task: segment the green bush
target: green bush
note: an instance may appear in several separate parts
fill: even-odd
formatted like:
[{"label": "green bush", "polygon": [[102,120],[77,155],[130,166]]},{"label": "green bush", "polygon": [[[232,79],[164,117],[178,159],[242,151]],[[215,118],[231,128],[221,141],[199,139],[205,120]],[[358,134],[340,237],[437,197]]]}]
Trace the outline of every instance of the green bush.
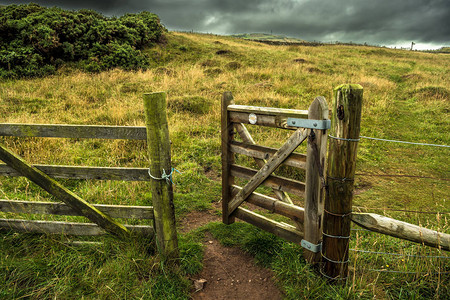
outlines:
[{"label": "green bush", "polygon": [[147,12],[136,14],[127,14],[118,18],[108,18],[92,10],[69,11],[55,7],[51,8],[42,7],[36,4],[12,5],[0,7],[0,78],[34,77],[47,75],[56,71],[58,67],[67,62],[76,62],[80,68],[86,71],[95,72],[117,67],[128,70],[139,69],[146,69],[149,65],[149,58],[140,50],[158,41],[165,29],[160,23],[158,17],[154,14]]}]

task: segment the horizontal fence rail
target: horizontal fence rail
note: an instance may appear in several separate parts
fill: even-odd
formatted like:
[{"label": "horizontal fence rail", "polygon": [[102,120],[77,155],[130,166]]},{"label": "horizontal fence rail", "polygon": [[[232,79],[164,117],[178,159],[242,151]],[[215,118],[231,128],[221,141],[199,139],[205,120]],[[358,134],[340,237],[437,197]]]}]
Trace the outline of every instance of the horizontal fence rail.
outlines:
[{"label": "horizontal fence rail", "polygon": [[[37,214],[63,215],[68,216],[81,216],[83,215],[75,211],[69,206],[64,203],[58,202],[44,202],[32,201],[10,200],[6,200],[0,199],[0,211],[3,212]],[[113,218],[136,219],[153,219],[153,206],[140,206],[118,205],[93,204],[94,207]]]},{"label": "horizontal fence rail", "polygon": [[[102,167],[71,166],[44,165],[32,165],[46,174],[55,178],[70,179],[82,179],[105,180],[141,181],[149,181],[150,177],[148,174],[148,168],[136,168]],[[22,176],[19,172],[5,164],[0,164],[0,176],[8,176],[13,177]]]},{"label": "horizontal fence rail", "polygon": [[[93,223],[82,223],[70,222],[48,221],[24,220],[14,219],[0,219],[0,230],[12,230],[20,232],[51,234],[59,234],[83,236],[94,236],[107,234],[107,232],[97,225]],[[143,225],[124,225],[129,232],[148,236],[154,234],[154,230],[151,226]]]},{"label": "horizontal fence rail", "polygon": [[146,127],[134,126],[119,126],[97,125],[78,125],[46,124],[12,124],[4,123],[0,125],[0,136],[29,137],[41,137],[64,138],[78,138],[101,139],[115,139],[138,140],[147,140]]},{"label": "horizontal fence rail", "polygon": [[406,240],[427,245],[433,247],[439,248],[443,250],[450,251],[450,234],[439,232],[401,221],[372,213],[351,213],[351,220],[358,225],[369,230]]}]

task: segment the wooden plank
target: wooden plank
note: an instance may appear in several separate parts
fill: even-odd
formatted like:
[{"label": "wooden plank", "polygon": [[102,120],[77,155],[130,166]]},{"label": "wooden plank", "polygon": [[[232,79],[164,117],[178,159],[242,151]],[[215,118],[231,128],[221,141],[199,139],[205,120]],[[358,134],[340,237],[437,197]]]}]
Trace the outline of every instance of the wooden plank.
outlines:
[{"label": "wooden plank", "polygon": [[[252,124],[253,125],[265,126],[269,127],[285,129],[294,130],[298,130],[298,127],[287,126],[287,117],[270,115],[256,114],[256,123]],[[249,120],[249,113],[239,112],[228,112],[229,116],[231,122],[236,123],[251,124]]]},{"label": "wooden plank", "polygon": [[[303,223],[304,217],[304,209],[301,207],[295,205],[282,202],[276,199],[259,193],[254,192],[245,200],[248,202],[268,210],[274,213],[276,213],[290,218],[296,222]],[[242,188],[233,184],[232,191],[233,198]]]},{"label": "wooden plank", "polygon": [[[249,144],[244,142],[244,143],[237,141],[232,141],[230,144],[230,150],[235,153],[255,158],[267,160],[275,154],[278,149],[274,148],[257,145]],[[306,169],[306,156],[307,155],[293,152],[282,164],[283,165],[289,166],[301,169]]]},{"label": "wooden plank", "polygon": [[[0,219],[0,229],[7,230],[11,230],[19,232],[33,233],[52,234],[77,235],[82,236],[95,236],[108,234],[107,232],[100,227],[93,223],[83,223],[67,222],[47,221],[25,220],[11,219]],[[152,226],[140,225],[125,225],[128,232],[144,235],[153,235],[154,233]]]},{"label": "wooden plank", "polygon": [[231,224],[235,222],[234,217],[230,215],[228,208],[229,202],[231,199],[231,187],[234,183],[234,176],[231,172],[231,167],[234,162],[234,156],[230,149],[231,143],[234,139],[234,127],[229,118],[228,105],[234,104],[233,97],[231,92],[225,92],[222,97],[221,106],[221,145],[222,183],[222,220],[224,224]]},{"label": "wooden plank", "polygon": [[80,125],[46,124],[16,124],[2,123],[0,126],[0,136],[31,137],[42,137],[65,138],[81,138],[104,139],[115,139],[138,140],[146,140],[146,128],[139,126],[119,126],[97,125]]},{"label": "wooden plank", "polygon": [[[305,183],[306,184],[305,195],[305,209],[304,232],[304,240],[316,245],[322,242],[322,225],[324,205],[325,188],[325,184],[324,180],[326,163],[327,130],[320,130],[308,129],[309,133],[307,151],[307,163]],[[327,120],[329,111],[327,102],[324,97],[318,96],[309,107],[309,119],[318,120]],[[307,262],[314,264],[320,263],[322,258],[320,252],[315,253],[305,248],[303,254]]]},{"label": "wooden plank", "polygon": [[261,169],[254,175],[237,195],[233,199],[229,204],[229,212],[233,212],[259,185],[263,183],[278,166],[306,139],[307,135],[307,131],[302,129],[297,129],[294,133],[278,151],[270,158],[267,161]]},{"label": "wooden plank", "polygon": [[246,209],[238,207],[235,211],[235,216],[240,219],[273,234],[294,243],[300,243],[303,237],[303,233],[295,228],[296,227],[283,223],[277,222],[258,214]]},{"label": "wooden plank", "polygon": [[[240,123],[235,123],[235,127],[243,141],[248,144],[255,144],[254,140],[253,139],[244,124]],[[286,192],[280,191],[276,189],[273,189],[274,194],[276,195],[278,199],[284,202],[288,203],[293,204],[293,203],[289,196]],[[254,160],[258,166],[259,168],[263,167],[266,162],[265,158],[259,159],[261,158],[254,158]],[[273,175],[275,175],[274,172]]]},{"label": "wooden plank", "polygon": [[[323,225],[323,272],[328,277],[343,280],[348,277],[348,270],[349,238],[342,238],[350,236],[351,223],[350,214],[352,210],[352,203],[354,179],[356,164],[357,148],[360,130],[361,115],[363,94],[363,88],[359,85],[342,85],[334,89],[334,96],[331,126],[329,132],[331,137],[328,139],[329,147],[327,184],[328,188],[325,198],[325,209]],[[333,237],[338,235],[340,238]],[[341,139],[332,138],[336,137]]]},{"label": "wooden plank", "polygon": [[164,259],[169,259],[175,262],[179,257],[178,243],[173,198],[173,188],[171,178],[167,179],[163,178],[163,174],[168,175],[172,173],[170,141],[167,116],[166,111],[166,93],[162,92],[144,94],[143,98],[147,132],[147,137],[148,153],[150,161],[150,172],[152,175],[150,182],[152,197],[152,202],[154,209],[154,223],[158,250]]},{"label": "wooden plank", "polygon": [[[302,182],[284,177],[271,175],[261,184],[274,189],[276,189],[304,197],[305,188],[305,184]],[[237,177],[244,179],[250,179],[257,174],[257,170],[233,164],[231,167],[231,175]]]},{"label": "wooden plank", "polygon": [[25,176],[58,199],[63,201],[70,206],[76,211],[81,214],[107,231],[113,234],[120,236],[128,234],[127,230],[125,227],[97,209],[75,194],[64,187],[59,183],[38,169],[33,167],[20,157],[7,149],[4,146],[0,145],[0,159],[2,160]]},{"label": "wooden plank", "polygon": [[[131,181],[149,181],[148,168],[133,168],[111,167],[98,167],[76,166],[50,165],[42,165],[38,164],[36,165],[32,165],[44,173],[54,178],[94,180],[108,180]],[[24,176],[19,172],[13,168],[5,164],[0,164],[0,176],[11,176],[9,177]]]},{"label": "wooden plank", "polygon": [[286,109],[282,108],[262,107],[253,106],[239,105],[228,105],[228,111],[233,112],[241,112],[249,114],[252,113],[259,115],[265,115],[278,116],[288,118],[288,117],[299,118],[308,118],[308,110]]},{"label": "wooden plank", "polygon": [[418,243],[448,251],[450,251],[450,234],[439,232],[401,221],[387,217],[371,213],[352,213],[351,220],[358,225],[369,230]]},{"label": "wooden plank", "polygon": [[[25,201],[19,200],[6,200],[0,199],[0,211],[5,212],[19,213],[36,214],[66,215],[69,216],[82,216],[81,214],[75,211],[65,203],[51,202]],[[153,207],[149,206],[138,206],[116,205],[94,204],[93,206],[109,216],[114,218],[137,219],[153,219]]]}]

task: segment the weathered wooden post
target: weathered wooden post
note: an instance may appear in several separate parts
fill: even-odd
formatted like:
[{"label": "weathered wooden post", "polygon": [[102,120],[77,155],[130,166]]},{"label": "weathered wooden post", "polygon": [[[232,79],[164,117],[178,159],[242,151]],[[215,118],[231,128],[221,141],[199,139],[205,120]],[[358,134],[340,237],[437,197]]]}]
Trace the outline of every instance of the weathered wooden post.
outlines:
[{"label": "weathered wooden post", "polygon": [[357,149],[359,139],[363,92],[361,85],[345,84],[334,89],[334,99],[332,110],[331,127],[329,133],[329,149],[327,179],[328,191],[325,198],[323,233],[323,246],[322,251],[323,273],[328,279],[345,280],[348,274],[348,266],[350,231],[352,206],[352,195],[354,183]]},{"label": "weathered wooden post", "polygon": [[234,104],[233,97],[231,92],[225,92],[222,97],[221,118],[221,132],[222,154],[222,215],[223,223],[228,225],[234,223],[235,218],[229,216],[229,210],[228,206],[231,199],[231,188],[234,183],[234,179],[231,175],[231,166],[234,161],[234,154],[230,150],[230,143],[234,138],[234,130],[233,123],[230,121],[229,114],[227,107],[232,104]]},{"label": "weathered wooden post", "polygon": [[[322,227],[325,191],[325,185],[324,178],[326,170],[326,160],[327,130],[309,129],[309,133],[307,151],[306,172],[305,205],[304,232],[304,238],[302,242],[304,249],[304,257],[309,263],[314,264],[321,262],[320,247],[322,239]],[[324,97],[317,97],[308,109],[308,119],[319,120],[328,120],[328,116],[329,112],[327,103]]]},{"label": "weathered wooden post", "polygon": [[172,180],[171,176],[173,171],[171,164],[170,142],[169,138],[168,123],[166,113],[166,93],[162,92],[144,94],[144,107],[146,119],[147,135],[147,140],[150,163],[149,174],[151,178],[151,185],[152,199],[154,210],[154,225],[158,249],[164,258],[174,259],[178,258],[178,246],[173,199],[173,195]]}]

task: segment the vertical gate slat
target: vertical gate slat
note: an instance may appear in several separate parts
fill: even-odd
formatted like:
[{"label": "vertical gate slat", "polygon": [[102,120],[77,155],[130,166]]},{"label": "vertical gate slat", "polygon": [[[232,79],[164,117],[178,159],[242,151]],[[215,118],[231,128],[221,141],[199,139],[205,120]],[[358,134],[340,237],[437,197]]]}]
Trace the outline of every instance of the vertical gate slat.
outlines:
[{"label": "vertical gate slat", "polygon": [[[316,245],[320,244],[322,240],[322,227],[324,203],[325,188],[322,184],[325,171],[322,166],[326,166],[325,162],[326,158],[327,130],[318,130],[310,129],[307,149],[307,153],[305,189],[305,199],[304,240]],[[324,97],[317,97],[313,102],[309,108],[308,118],[316,120],[324,120],[328,119],[328,106]],[[321,258],[320,252],[313,252],[304,248],[304,257],[310,263],[314,264],[320,262]]]},{"label": "vertical gate slat", "polygon": [[228,105],[234,104],[233,97],[231,92],[225,92],[222,97],[221,118],[221,132],[222,154],[222,216],[224,224],[229,224],[234,223],[235,219],[234,217],[230,216],[230,213],[228,209],[229,202],[231,199],[231,187],[234,183],[234,179],[231,173],[231,166],[234,162],[234,155],[230,148],[230,144],[234,137],[234,132],[233,123],[231,123],[228,110]]}]

